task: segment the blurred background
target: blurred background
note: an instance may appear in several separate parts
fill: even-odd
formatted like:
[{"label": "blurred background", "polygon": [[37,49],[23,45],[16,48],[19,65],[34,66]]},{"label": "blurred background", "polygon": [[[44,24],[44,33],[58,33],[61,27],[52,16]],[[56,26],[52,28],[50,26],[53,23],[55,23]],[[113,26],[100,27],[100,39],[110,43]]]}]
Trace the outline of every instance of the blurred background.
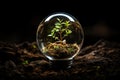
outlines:
[{"label": "blurred background", "polygon": [[81,24],[83,28],[85,34],[85,38],[84,45],[92,44],[101,39],[105,39],[107,40],[119,42],[120,40],[120,16],[119,7],[120,7],[119,3],[109,2],[101,2],[103,1],[93,2],[93,3],[89,1],[90,2],[85,2],[69,0],[70,1],[66,0],[52,1],[47,1],[43,0],[45,1],[40,2],[42,1],[37,2],[35,1],[27,1],[29,2],[22,1],[10,2],[12,1],[6,2],[1,2],[0,4],[2,4],[0,7],[0,22],[1,20],[0,29],[0,41],[11,42],[20,43],[26,41],[27,41],[31,42],[36,41],[36,34],[37,28],[40,22],[47,16],[55,12],[65,12],[70,14],[77,18]]}]

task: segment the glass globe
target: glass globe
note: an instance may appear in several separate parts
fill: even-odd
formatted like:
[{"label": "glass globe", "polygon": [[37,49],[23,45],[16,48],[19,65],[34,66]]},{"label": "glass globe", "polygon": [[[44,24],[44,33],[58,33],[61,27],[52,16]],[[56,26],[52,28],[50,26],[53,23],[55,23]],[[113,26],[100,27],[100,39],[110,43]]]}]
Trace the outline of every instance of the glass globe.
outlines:
[{"label": "glass globe", "polygon": [[51,66],[52,64],[52,67],[59,68],[70,68],[72,64],[73,58],[77,55],[78,55],[83,44],[84,36],[83,30],[81,25],[77,19],[71,15],[67,13],[54,13],[42,20],[38,27],[36,35],[37,44],[39,48],[43,55],[49,59],[50,63]]}]

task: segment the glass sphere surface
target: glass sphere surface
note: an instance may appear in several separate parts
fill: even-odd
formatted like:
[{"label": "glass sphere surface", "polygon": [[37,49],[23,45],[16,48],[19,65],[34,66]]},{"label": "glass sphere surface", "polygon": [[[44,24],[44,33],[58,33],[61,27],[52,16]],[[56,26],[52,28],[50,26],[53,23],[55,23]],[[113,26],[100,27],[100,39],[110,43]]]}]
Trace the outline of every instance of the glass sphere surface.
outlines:
[{"label": "glass sphere surface", "polygon": [[44,19],[41,22],[38,27],[36,35],[37,44],[39,48],[43,55],[44,55],[50,60],[69,60],[73,59],[76,55],[78,55],[83,44],[84,36],[83,30],[81,25],[77,19],[73,16],[67,13],[55,13],[53,14],[52,14],[48,16]]}]

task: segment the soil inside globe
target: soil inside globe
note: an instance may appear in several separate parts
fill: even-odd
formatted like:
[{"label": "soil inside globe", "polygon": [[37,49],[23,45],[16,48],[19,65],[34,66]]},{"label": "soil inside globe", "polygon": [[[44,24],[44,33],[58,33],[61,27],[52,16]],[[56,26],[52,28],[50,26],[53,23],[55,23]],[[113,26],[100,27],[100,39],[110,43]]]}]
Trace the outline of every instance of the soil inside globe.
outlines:
[{"label": "soil inside globe", "polygon": [[44,52],[48,55],[54,58],[59,59],[63,59],[68,58],[74,55],[74,53],[75,55],[77,51],[78,53],[79,47],[76,43],[72,44],[67,44],[66,42],[62,41],[57,41],[53,43],[50,43],[44,48]]}]

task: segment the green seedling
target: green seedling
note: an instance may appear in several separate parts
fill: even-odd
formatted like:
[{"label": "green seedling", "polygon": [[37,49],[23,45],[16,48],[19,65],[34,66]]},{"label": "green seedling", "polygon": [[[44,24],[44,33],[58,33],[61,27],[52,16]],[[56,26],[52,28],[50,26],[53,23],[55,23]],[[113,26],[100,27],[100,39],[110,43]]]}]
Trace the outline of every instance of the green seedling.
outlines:
[{"label": "green seedling", "polygon": [[29,64],[28,60],[25,60],[21,63],[24,64]]},{"label": "green seedling", "polygon": [[48,36],[54,38],[56,40],[58,40],[63,41],[65,37],[66,37],[72,33],[72,32],[69,27],[71,25],[70,22],[71,21],[65,21],[61,20],[58,18],[57,17],[57,21],[54,25],[54,28],[52,29],[50,34],[48,34]]}]

